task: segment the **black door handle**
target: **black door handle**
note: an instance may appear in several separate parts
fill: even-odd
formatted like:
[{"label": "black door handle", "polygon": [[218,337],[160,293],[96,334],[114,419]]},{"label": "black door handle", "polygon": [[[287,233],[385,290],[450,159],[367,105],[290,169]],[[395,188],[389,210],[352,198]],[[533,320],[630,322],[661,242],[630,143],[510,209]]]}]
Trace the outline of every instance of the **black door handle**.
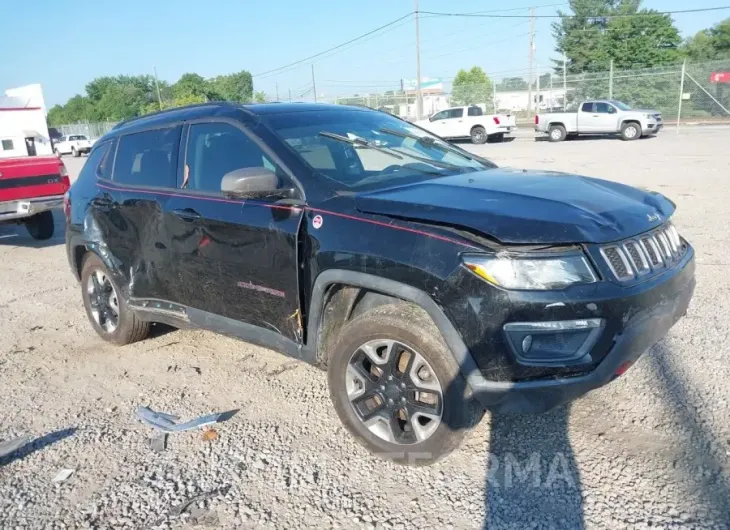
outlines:
[{"label": "black door handle", "polygon": [[199,213],[193,209],[189,208],[185,208],[183,209],[179,209],[173,210],[173,214],[182,219],[186,221],[193,221],[201,218]]}]

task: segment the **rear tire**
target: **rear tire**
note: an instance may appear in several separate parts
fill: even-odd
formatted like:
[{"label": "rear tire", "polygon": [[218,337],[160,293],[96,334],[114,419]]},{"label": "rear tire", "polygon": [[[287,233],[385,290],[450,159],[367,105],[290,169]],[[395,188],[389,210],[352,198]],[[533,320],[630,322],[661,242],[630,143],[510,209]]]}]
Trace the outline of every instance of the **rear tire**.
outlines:
[{"label": "rear tire", "polygon": [[74,148],[72,146],[72,150],[71,153],[73,157],[80,157],[80,152]]},{"label": "rear tire", "polygon": [[116,345],[125,345],[142,340],[148,336],[151,323],[140,320],[128,306],[122,292],[99,257],[90,253],[84,258],[81,275],[82,298],[90,322],[95,331],[105,340]]},{"label": "rear tire", "polygon": [[621,139],[625,141],[630,141],[635,140],[641,138],[642,134],[641,127],[638,123],[634,122],[627,122],[622,125],[621,130]]},{"label": "rear tire", "polygon": [[564,141],[567,135],[565,127],[561,125],[551,125],[548,131],[548,137],[550,142],[559,142]]},{"label": "rear tire", "polygon": [[479,126],[474,126],[470,132],[471,140],[473,144],[483,144],[487,142],[488,138],[486,131],[483,127]]},{"label": "rear tire", "polygon": [[33,239],[38,240],[45,240],[49,239],[53,236],[55,229],[55,225],[52,211],[48,210],[36,214],[26,219],[24,223],[28,232]]},{"label": "rear tire", "polygon": [[[442,458],[459,446],[467,432],[483,416],[483,409],[477,406],[453,356],[444,342],[439,330],[424,310],[419,307],[406,303],[381,306],[357,316],[343,327],[329,357],[328,378],[331,398],[338,415],[345,426],[357,440],[378,457],[409,465],[428,465]],[[385,357],[379,362],[373,361],[373,355]],[[363,419],[365,405],[370,416]]]}]

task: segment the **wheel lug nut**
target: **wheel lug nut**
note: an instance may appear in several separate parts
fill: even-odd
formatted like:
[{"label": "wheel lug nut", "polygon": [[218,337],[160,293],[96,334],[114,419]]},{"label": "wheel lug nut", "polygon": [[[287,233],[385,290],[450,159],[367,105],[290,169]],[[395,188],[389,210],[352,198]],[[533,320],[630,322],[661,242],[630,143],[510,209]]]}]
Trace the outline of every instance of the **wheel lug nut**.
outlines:
[{"label": "wheel lug nut", "polygon": [[406,401],[405,397],[401,397],[400,402],[402,403],[406,403]]},{"label": "wheel lug nut", "polygon": [[393,380],[393,376],[391,374],[389,377],[388,375],[388,380],[392,381]]},{"label": "wheel lug nut", "polygon": [[393,399],[389,398],[388,400],[388,404],[391,405],[395,404],[394,403]]},{"label": "wheel lug nut", "polygon": [[381,391],[384,391],[385,390],[385,386],[383,385],[381,385],[380,388]]},{"label": "wheel lug nut", "polygon": [[405,383],[401,383],[401,385],[400,385],[402,389],[405,389],[406,388],[406,384]]}]

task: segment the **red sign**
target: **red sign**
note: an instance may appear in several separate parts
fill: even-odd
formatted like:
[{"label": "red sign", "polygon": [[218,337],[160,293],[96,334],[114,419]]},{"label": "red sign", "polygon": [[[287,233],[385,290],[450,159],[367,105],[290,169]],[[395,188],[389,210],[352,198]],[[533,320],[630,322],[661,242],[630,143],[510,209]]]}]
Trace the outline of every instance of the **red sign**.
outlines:
[{"label": "red sign", "polygon": [[730,84],[730,72],[713,72],[710,77],[710,83],[726,83]]}]

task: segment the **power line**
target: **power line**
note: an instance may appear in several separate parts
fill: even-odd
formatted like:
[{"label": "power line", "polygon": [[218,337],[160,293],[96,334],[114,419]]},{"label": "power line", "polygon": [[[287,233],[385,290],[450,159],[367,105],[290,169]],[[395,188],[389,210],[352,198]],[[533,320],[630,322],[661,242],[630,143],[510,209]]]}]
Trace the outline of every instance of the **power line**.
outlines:
[{"label": "power line", "polygon": [[[661,15],[666,15],[681,14],[725,10],[730,9],[730,6],[720,6],[719,7],[688,9],[684,10],[666,11],[663,12],[653,11],[633,13],[613,14],[587,15],[533,15],[537,18],[559,19],[566,18],[579,18],[596,19],[619,18],[642,17]],[[470,13],[456,13],[442,12],[420,11],[420,14],[426,14],[434,16],[447,17],[463,17],[486,18],[530,18],[530,15],[513,15]]]},{"label": "power line", "polygon": [[273,69],[257,74],[253,75],[253,77],[261,77],[269,74],[276,73],[280,71],[312,60],[325,54],[343,47],[373,34],[412,16],[415,12],[411,12],[403,16],[379,27],[366,33],[326,50],[289,64],[284,66]]}]

